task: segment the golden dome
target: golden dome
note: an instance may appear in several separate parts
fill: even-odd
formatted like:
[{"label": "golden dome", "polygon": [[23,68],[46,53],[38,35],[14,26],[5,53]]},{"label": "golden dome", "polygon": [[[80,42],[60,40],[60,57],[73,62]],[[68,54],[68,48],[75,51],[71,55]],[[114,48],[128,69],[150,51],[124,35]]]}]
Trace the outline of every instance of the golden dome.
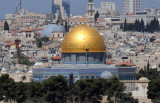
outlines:
[{"label": "golden dome", "polygon": [[103,38],[101,36],[96,30],[89,26],[83,24],[81,25],[80,25],[71,30],[65,37],[62,44],[62,53],[85,53],[87,48],[87,52],[105,52],[105,46]]}]

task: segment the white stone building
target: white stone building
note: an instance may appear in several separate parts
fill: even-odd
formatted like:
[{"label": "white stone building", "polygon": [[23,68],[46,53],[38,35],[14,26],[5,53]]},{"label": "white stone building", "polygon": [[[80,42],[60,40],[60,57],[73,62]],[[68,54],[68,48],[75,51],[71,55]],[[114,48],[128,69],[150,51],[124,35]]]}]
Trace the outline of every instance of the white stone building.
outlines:
[{"label": "white stone building", "polygon": [[123,14],[136,13],[141,11],[141,0],[123,0]]}]

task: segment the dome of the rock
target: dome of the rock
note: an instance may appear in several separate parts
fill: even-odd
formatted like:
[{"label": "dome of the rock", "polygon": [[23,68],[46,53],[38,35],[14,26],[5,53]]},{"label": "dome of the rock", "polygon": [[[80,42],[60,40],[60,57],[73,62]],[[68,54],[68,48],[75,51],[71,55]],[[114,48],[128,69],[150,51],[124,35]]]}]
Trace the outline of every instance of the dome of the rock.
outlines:
[{"label": "dome of the rock", "polygon": [[62,44],[62,53],[85,53],[87,49],[87,52],[91,53],[95,52],[97,53],[101,52],[105,52],[106,48],[105,50],[105,44],[103,38],[101,36],[96,30],[89,26],[83,24],[81,25],[80,25],[71,30],[65,37]]}]

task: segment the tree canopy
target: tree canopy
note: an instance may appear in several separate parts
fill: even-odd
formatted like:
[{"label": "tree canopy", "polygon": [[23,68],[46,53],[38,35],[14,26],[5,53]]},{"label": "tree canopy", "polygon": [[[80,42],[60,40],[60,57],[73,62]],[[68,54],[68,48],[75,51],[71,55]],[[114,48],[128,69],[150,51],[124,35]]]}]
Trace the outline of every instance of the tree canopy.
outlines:
[{"label": "tree canopy", "polygon": [[38,38],[36,38],[36,43],[38,48],[41,48],[44,42],[45,43],[49,41],[49,38],[45,36],[44,37]]},{"label": "tree canopy", "polygon": [[126,22],[128,21],[125,19],[123,29],[123,31],[129,31],[144,32],[151,32],[152,33],[160,30],[159,23],[159,22],[155,17],[152,21],[151,19],[151,22],[146,24],[145,26],[144,21],[143,19],[139,20],[136,19],[134,24],[130,24]]},{"label": "tree canopy", "polygon": [[14,82],[14,80],[10,78],[8,74],[7,74],[0,76],[0,101],[15,102],[20,103],[24,102],[25,103],[101,103],[102,97],[107,95],[108,96],[107,100],[111,103],[115,102],[122,103],[137,103],[137,100],[133,98],[131,94],[125,93],[124,92],[125,88],[123,84],[116,78],[113,78],[109,80],[103,79],[102,78],[96,79],[91,79],[79,80],[75,83],[73,83],[73,74],[71,74],[69,80],[66,79],[62,76],[53,76],[47,79],[42,82],[32,82],[28,83],[18,82]]}]

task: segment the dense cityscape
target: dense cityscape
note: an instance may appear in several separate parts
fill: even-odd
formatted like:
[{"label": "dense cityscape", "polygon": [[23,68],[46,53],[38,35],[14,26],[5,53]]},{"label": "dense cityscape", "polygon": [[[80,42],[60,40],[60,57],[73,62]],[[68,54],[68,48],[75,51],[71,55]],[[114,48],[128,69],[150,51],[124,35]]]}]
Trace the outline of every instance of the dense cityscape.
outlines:
[{"label": "dense cityscape", "polygon": [[[121,0],[123,6],[122,10],[117,9],[118,5],[114,2],[103,1],[99,7],[95,7],[96,0],[87,0],[87,7],[85,15],[74,15],[71,11],[71,2],[66,0],[52,0],[52,5],[51,9],[52,13],[43,13],[43,14],[30,11],[23,8],[23,0],[19,0],[19,3],[16,3],[14,13],[6,13],[4,19],[0,21],[0,103],[160,103],[160,23],[160,8],[146,8],[142,11],[142,0]],[[119,12],[123,10],[123,14]]]}]

